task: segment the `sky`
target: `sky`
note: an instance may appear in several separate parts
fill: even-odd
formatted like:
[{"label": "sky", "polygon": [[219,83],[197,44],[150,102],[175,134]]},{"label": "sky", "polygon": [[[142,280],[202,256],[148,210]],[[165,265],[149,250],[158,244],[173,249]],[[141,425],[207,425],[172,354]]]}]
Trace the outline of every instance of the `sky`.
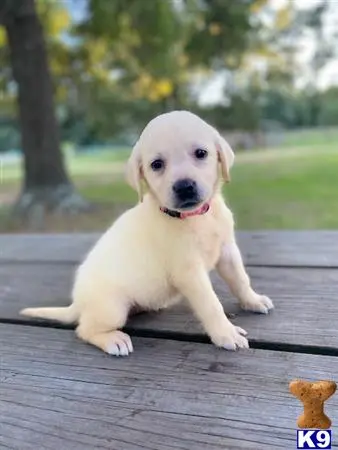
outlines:
[{"label": "sky", "polygon": [[62,0],[65,1],[67,5],[73,20],[76,22],[78,22],[84,19],[86,15],[86,8],[87,0]]}]

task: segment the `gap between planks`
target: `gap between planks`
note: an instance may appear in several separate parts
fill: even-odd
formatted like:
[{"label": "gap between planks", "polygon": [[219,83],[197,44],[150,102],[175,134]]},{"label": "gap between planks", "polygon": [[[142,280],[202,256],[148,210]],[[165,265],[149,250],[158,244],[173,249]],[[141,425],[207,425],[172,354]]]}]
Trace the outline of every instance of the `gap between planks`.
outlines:
[{"label": "gap between planks", "polygon": [[[283,352],[338,357],[338,348],[334,347],[312,345],[296,344],[268,341],[248,338],[250,348],[271,351],[278,351]],[[160,339],[173,341],[197,343],[210,345],[211,342],[207,335],[199,334],[188,334],[167,330],[140,329],[128,326],[122,329],[133,337],[155,339]],[[64,330],[71,330],[75,329],[75,325],[66,325],[61,323],[50,321],[36,320],[34,319],[29,322],[22,321],[19,319],[0,319],[0,324],[7,324],[43,328],[48,328]]]},{"label": "gap between planks", "polygon": [[[0,266],[33,265],[41,265],[66,266],[70,266],[75,268],[80,265],[81,259],[78,263],[73,260],[36,260],[24,260],[4,259],[0,259]],[[297,270],[306,269],[312,269],[316,270],[321,269],[327,270],[338,269],[338,265],[333,264],[331,265],[313,265],[281,264],[269,264],[255,263],[249,262],[251,263],[245,263],[245,268],[256,268],[279,269],[293,269]]]}]

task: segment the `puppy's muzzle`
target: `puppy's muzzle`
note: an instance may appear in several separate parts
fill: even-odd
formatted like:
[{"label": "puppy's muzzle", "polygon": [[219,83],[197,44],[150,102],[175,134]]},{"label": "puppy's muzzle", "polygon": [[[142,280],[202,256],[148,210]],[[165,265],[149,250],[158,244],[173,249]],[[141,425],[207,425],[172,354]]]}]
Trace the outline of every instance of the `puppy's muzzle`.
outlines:
[{"label": "puppy's muzzle", "polygon": [[196,181],[186,178],[188,179],[182,179],[175,182],[172,187],[174,195],[175,203],[175,208],[190,208],[195,206],[200,203],[201,199]]}]

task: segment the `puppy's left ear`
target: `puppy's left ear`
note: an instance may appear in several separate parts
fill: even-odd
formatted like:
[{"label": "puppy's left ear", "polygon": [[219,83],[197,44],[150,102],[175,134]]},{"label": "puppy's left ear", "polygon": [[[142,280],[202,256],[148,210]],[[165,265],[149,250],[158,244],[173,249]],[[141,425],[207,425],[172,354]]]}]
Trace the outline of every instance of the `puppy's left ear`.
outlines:
[{"label": "puppy's left ear", "polygon": [[141,183],[143,176],[140,150],[139,141],[134,146],[131,154],[127,163],[126,172],[126,178],[128,183],[137,193],[139,202],[142,202],[143,198],[143,192]]},{"label": "puppy's left ear", "polygon": [[222,176],[225,182],[230,183],[230,170],[234,162],[235,157],[234,153],[232,149],[226,140],[219,134],[216,129],[216,146],[218,155],[218,159],[221,165],[222,172]]}]

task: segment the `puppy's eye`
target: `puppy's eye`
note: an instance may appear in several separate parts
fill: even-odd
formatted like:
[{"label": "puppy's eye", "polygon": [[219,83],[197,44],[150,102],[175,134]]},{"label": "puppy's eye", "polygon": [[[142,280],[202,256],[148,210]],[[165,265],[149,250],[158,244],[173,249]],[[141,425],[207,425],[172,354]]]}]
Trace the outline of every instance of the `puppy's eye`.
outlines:
[{"label": "puppy's eye", "polygon": [[206,150],[202,149],[196,149],[194,153],[194,154],[196,158],[201,160],[206,158],[208,156],[208,152]]},{"label": "puppy's eye", "polygon": [[151,163],[151,167],[153,171],[159,171],[163,169],[165,165],[163,160],[161,159],[156,159]]}]

